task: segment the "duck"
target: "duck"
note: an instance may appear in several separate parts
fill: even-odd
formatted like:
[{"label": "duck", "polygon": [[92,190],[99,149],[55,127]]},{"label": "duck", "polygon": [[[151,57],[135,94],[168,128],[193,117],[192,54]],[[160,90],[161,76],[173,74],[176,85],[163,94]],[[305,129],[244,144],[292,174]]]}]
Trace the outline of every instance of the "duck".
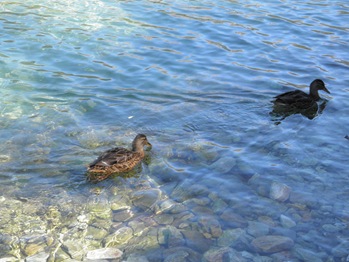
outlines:
[{"label": "duck", "polygon": [[300,90],[290,91],[279,95],[275,97],[274,105],[279,106],[287,107],[295,109],[307,109],[313,107],[316,102],[320,100],[319,92],[317,91],[322,90],[330,94],[330,92],[326,87],[324,83],[321,79],[316,79],[310,83],[310,90],[309,94],[306,93]]},{"label": "duck", "polygon": [[142,134],[137,134],[132,143],[132,150],[120,147],[116,147],[108,150],[103,153],[94,161],[88,165],[87,171],[89,180],[94,182],[98,182],[107,179],[111,174],[118,173],[127,172],[133,169],[137,165],[141,162],[145,155],[144,146],[152,148],[152,146],[147,139],[146,135]]}]

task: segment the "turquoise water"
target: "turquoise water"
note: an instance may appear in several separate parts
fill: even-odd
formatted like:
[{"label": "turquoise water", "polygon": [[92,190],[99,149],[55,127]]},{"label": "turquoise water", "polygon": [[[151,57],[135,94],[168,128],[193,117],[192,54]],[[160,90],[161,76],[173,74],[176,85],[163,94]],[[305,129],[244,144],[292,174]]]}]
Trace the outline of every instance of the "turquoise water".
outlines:
[{"label": "turquoise water", "polygon": [[[0,1],[0,135],[0,187],[3,218],[0,236],[13,239],[0,245],[0,257],[22,258],[44,253],[53,261],[62,261],[65,255],[55,256],[60,246],[70,259],[82,260],[87,251],[107,246],[104,239],[93,235],[91,241],[71,230],[82,215],[88,215],[90,200],[112,203],[112,198],[122,193],[131,199],[144,182],[150,190],[160,190],[161,200],[168,199],[185,207],[183,211],[162,211],[175,220],[164,225],[175,229],[182,240],[174,243],[160,242],[150,246],[136,247],[132,240],[159,234],[163,224],[146,225],[148,231],[138,235],[133,227],[132,239],[115,246],[124,252],[124,260],[137,253],[152,261],[160,261],[184,251],[189,254],[186,261],[214,261],[212,252],[221,259],[248,261],[338,261],[348,256],[348,156],[349,94],[348,81],[349,5],[344,1],[225,1],[68,1]],[[86,166],[104,150],[116,146],[128,147],[137,133],[145,133],[153,146],[141,168],[129,178],[114,177],[97,184],[87,183],[85,174]],[[274,95],[297,88],[306,91],[309,83],[316,78],[322,78],[331,94],[320,93],[327,102],[324,110],[311,120],[299,114],[290,116],[278,123],[270,114]],[[100,217],[105,223],[96,227],[96,219],[89,219],[83,232],[93,226],[112,234],[121,226],[128,227],[141,216],[148,216],[158,222],[157,211],[141,210],[134,200],[127,208],[134,214],[120,225],[115,216],[120,211],[112,209],[110,217]],[[277,252],[262,252],[253,245],[253,240],[264,235],[281,235],[293,240],[293,245]],[[274,184],[287,186],[291,192],[286,201],[276,201],[269,192]],[[80,257],[75,257],[60,234],[81,243],[86,252]],[[28,221],[45,220],[39,229],[25,230]],[[50,216],[53,206],[61,214],[55,224]],[[193,245],[186,231],[195,232],[199,245]],[[215,222],[218,232],[206,225],[202,218]],[[237,229],[244,236],[237,239],[228,235]],[[34,242],[41,248],[33,252],[25,249]],[[245,222],[234,223],[235,215]],[[291,225],[284,222],[284,216],[291,220]],[[33,213],[23,211],[34,207]],[[45,240],[37,240],[37,235],[43,236]]]}]

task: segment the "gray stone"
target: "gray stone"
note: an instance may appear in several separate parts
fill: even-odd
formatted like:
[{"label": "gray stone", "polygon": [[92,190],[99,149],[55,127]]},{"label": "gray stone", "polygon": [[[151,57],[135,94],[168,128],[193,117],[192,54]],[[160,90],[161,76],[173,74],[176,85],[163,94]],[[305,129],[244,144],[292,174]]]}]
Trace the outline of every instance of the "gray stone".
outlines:
[{"label": "gray stone", "polygon": [[284,215],[280,215],[280,222],[283,227],[288,228],[292,228],[296,226],[296,223],[290,218]]},{"label": "gray stone", "polygon": [[32,256],[27,257],[25,260],[25,262],[39,262],[46,261],[48,258],[49,256],[50,255],[44,252],[39,252],[41,253],[38,253]]},{"label": "gray stone", "polygon": [[117,246],[125,244],[133,237],[133,232],[132,228],[126,226],[118,229],[112,234],[106,237],[105,242],[105,246],[108,247]]},{"label": "gray stone", "polygon": [[258,237],[252,241],[252,245],[256,250],[257,252],[266,253],[273,253],[280,252],[282,251],[291,249],[294,245],[294,243],[292,239],[287,237],[281,236],[271,235],[267,235],[269,236],[264,236]]},{"label": "gray stone", "polygon": [[221,225],[220,225],[219,221],[211,216],[204,216],[199,218],[199,222],[202,227],[203,231],[207,233],[211,234],[212,237],[219,237],[222,233]]},{"label": "gray stone", "polygon": [[270,189],[269,197],[272,199],[282,202],[286,201],[289,197],[290,196],[291,188],[284,184],[277,182],[273,182]]},{"label": "gray stone", "polygon": [[349,241],[343,241],[343,242],[339,244],[335,247],[331,250],[332,254],[336,257],[344,257],[349,255]]},{"label": "gray stone", "polygon": [[242,257],[239,253],[235,251],[231,248],[227,247],[223,247],[221,248],[215,248],[211,249],[206,252],[205,252],[203,260],[205,262],[222,262],[227,261],[242,262],[246,262],[247,260]]},{"label": "gray stone", "polygon": [[245,232],[243,229],[238,228],[236,229],[230,229],[223,231],[223,234],[219,237],[217,242],[218,246],[225,247],[229,247],[229,246],[233,247],[239,244],[243,238],[244,238],[246,233]]},{"label": "gray stone", "polygon": [[[310,250],[302,248],[298,246],[297,245],[294,249],[294,255],[299,259],[304,262],[321,262],[324,260],[321,258],[321,254],[318,253],[320,252],[316,252],[316,253]],[[324,255],[323,253],[322,255]]]},{"label": "gray stone", "polygon": [[248,223],[242,216],[236,213],[231,209],[228,209],[224,211],[220,217],[226,223],[231,227],[242,228],[247,227]]},{"label": "gray stone", "polygon": [[79,241],[71,239],[72,240],[68,240],[63,243],[63,248],[73,259],[82,260],[84,253],[84,249],[83,244]]},{"label": "gray stone", "polygon": [[158,189],[151,189],[147,190],[142,190],[135,192],[132,196],[132,200],[134,205],[144,210],[146,210],[152,208],[155,203],[159,200],[161,193],[162,192]]},{"label": "gray stone", "polygon": [[230,171],[236,164],[236,160],[232,157],[223,157],[219,159],[209,166],[212,168],[212,169],[220,173],[226,173]]},{"label": "gray stone", "polygon": [[264,223],[260,222],[258,222],[250,221],[247,229],[248,234],[249,234],[255,237],[263,236],[268,234],[269,232],[269,226]]},{"label": "gray stone", "polygon": [[113,221],[118,222],[123,222],[128,220],[134,216],[134,213],[132,211],[128,209],[123,209],[125,210],[120,210],[117,212],[113,212]]},{"label": "gray stone", "polygon": [[91,250],[93,251],[88,251],[86,255],[86,258],[90,260],[109,259],[115,259],[120,258],[123,254],[123,252],[116,248],[100,248],[102,249]]},{"label": "gray stone", "polygon": [[172,226],[168,225],[170,226],[167,226],[158,230],[158,236],[159,244],[161,244],[165,245],[169,247],[179,246],[183,244],[184,243],[184,239],[182,234],[176,227]]},{"label": "gray stone", "polygon": [[332,233],[336,233],[346,228],[347,227],[345,223],[336,223],[334,224],[325,224],[321,227],[327,232]]},{"label": "gray stone", "polygon": [[200,232],[196,230],[185,230],[181,232],[183,234],[186,241],[187,246],[191,248],[200,252],[204,252],[208,250],[212,244],[212,240],[208,239]]}]

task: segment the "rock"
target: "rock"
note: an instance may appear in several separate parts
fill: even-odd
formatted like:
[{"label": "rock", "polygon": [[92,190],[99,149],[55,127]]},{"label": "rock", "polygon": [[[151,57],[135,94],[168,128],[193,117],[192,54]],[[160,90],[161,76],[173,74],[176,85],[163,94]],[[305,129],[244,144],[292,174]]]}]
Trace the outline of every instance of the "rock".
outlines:
[{"label": "rock", "polygon": [[109,259],[115,259],[120,258],[123,254],[123,252],[116,248],[100,248],[102,249],[91,250],[93,251],[88,251],[86,255],[86,258],[90,260]]},{"label": "rock", "polygon": [[162,192],[158,189],[151,189],[147,190],[143,190],[137,191],[132,195],[132,200],[134,205],[144,210],[146,210],[152,208],[155,203],[159,200],[161,193]]},{"label": "rock", "polygon": [[217,245],[223,247],[234,247],[238,245],[246,235],[245,231],[242,229],[239,228],[235,229],[230,229],[223,231],[223,234],[218,238]]},{"label": "rock", "polygon": [[162,214],[155,216],[154,219],[158,224],[163,225],[168,225],[173,224],[171,223],[175,220],[174,219],[173,215],[167,214]]},{"label": "rock", "polygon": [[191,261],[201,261],[202,255],[195,251],[189,248],[185,247],[175,247],[173,248],[165,249],[163,253],[163,257],[166,259],[162,261],[170,262],[174,262]]},{"label": "rock", "polygon": [[28,244],[25,248],[24,251],[27,256],[32,256],[38,253],[44,249],[44,247],[39,245],[35,243],[30,243],[32,244]]},{"label": "rock", "polygon": [[343,241],[343,242],[339,244],[331,250],[333,256],[338,257],[345,257],[349,255],[349,241]]},{"label": "rock", "polygon": [[110,200],[111,204],[111,208],[113,211],[117,211],[126,209],[130,209],[131,207],[131,202],[127,196],[123,195],[117,195]]},{"label": "rock", "polygon": [[199,222],[203,229],[203,231],[208,233],[212,235],[212,237],[218,237],[222,234],[222,230],[220,224],[218,220],[210,216],[204,216],[199,218]]},{"label": "rock", "polygon": [[226,223],[231,227],[239,228],[243,228],[247,227],[248,223],[242,216],[236,213],[231,209],[228,209],[224,211],[220,217]]},{"label": "rock", "polygon": [[286,228],[292,228],[296,226],[296,223],[290,218],[284,215],[280,215],[280,221],[282,226]]},{"label": "rock", "polygon": [[130,254],[125,261],[126,262],[149,262],[149,259],[148,261],[147,257],[136,254]]},{"label": "rock", "polygon": [[273,253],[280,252],[282,251],[291,249],[293,247],[294,243],[292,239],[287,237],[274,235],[269,235],[267,236],[263,236],[255,238],[252,242],[252,246],[256,249],[257,252],[264,253]]},{"label": "rock", "polygon": [[194,230],[185,230],[181,232],[183,234],[186,241],[186,243],[188,247],[198,251],[201,253],[202,253],[208,250],[212,244],[212,240],[205,238],[205,237],[201,232]]},{"label": "rock", "polygon": [[336,223],[334,224],[325,224],[321,227],[327,232],[332,233],[336,233],[343,230],[347,227],[345,223]]},{"label": "rock", "polygon": [[172,226],[167,226],[164,228],[160,228],[158,231],[158,238],[159,244],[165,245],[169,247],[179,246],[183,244],[184,243],[184,239],[182,234],[176,227]]},{"label": "rock", "polygon": [[[310,250],[302,248],[298,246],[294,248],[294,254],[300,261],[309,262],[322,262],[323,260],[321,257],[325,254],[320,255],[319,252],[313,252]],[[326,254],[324,257],[325,258]]]},{"label": "rock", "polygon": [[38,253],[32,256],[27,257],[25,260],[25,262],[39,262],[46,261],[48,258],[49,256],[50,255],[44,252],[39,252],[41,253]]},{"label": "rock", "polygon": [[99,218],[106,219],[110,219],[111,215],[111,210],[110,205],[108,200],[102,196],[90,196],[87,202],[86,208],[88,213]]},{"label": "rock", "polygon": [[106,235],[107,237],[108,231],[102,228],[92,227],[94,226],[89,226],[87,230],[86,238],[92,239],[96,239],[100,240],[105,238]]},{"label": "rock", "polygon": [[268,234],[269,232],[269,226],[264,223],[260,222],[258,222],[250,221],[247,229],[248,234],[249,234],[255,237],[263,236]]},{"label": "rock", "polygon": [[82,243],[76,240],[70,239],[72,240],[68,240],[63,243],[63,249],[69,254],[71,258],[78,260],[82,260],[84,253],[84,248]]},{"label": "rock", "polygon": [[291,188],[284,184],[277,182],[273,182],[271,186],[269,196],[270,198],[281,202],[285,202],[289,197],[290,196]]},{"label": "rock", "polygon": [[204,255],[204,259],[201,261],[208,262],[222,262],[229,261],[240,262],[244,262],[248,261],[246,260],[238,253],[231,248],[227,247],[224,247],[220,248],[215,248],[208,250]]},{"label": "rock", "polygon": [[219,159],[209,166],[213,169],[213,170],[223,174],[228,172],[235,166],[236,162],[236,160],[232,157],[223,157]]},{"label": "rock", "polygon": [[134,216],[134,213],[132,211],[128,209],[123,209],[125,210],[120,210],[117,212],[113,212],[113,221],[118,222],[123,222],[128,220]]},{"label": "rock", "polygon": [[125,226],[118,229],[112,234],[106,237],[105,242],[105,246],[108,247],[117,246],[125,244],[133,237],[133,232],[132,228]]}]

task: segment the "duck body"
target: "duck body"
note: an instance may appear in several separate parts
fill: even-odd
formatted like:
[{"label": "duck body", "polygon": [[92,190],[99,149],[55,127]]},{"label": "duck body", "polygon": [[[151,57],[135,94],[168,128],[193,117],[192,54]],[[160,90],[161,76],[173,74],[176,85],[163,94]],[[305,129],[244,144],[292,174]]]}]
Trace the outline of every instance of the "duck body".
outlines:
[{"label": "duck body", "polygon": [[272,112],[269,112],[278,123],[282,120],[291,115],[297,114],[301,114],[309,119],[314,119],[318,115],[322,113],[326,106],[327,101],[325,100],[320,103],[320,106],[317,102],[321,100],[318,90],[322,90],[330,94],[323,81],[319,79],[315,79],[310,85],[308,94],[300,90],[296,90],[287,92],[274,97],[275,98]]},{"label": "duck body", "polygon": [[117,173],[127,172],[131,170],[138,164],[139,164],[144,157],[144,146],[151,146],[147,139],[145,135],[139,134],[134,138],[132,145],[132,151],[121,147],[116,147],[106,151],[103,153],[94,161],[88,166],[88,176],[91,181],[101,181],[107,178],[112,174]]},{"label": "duck body", "polygon": [[326,87],[323,81],[319,79],[315,79],[310,85],[310,90],[309,94],[306,93],[300,90],[290,91],[283,94],[281,94],[275,97],[274,105],[279,106],[284,106],[295,109],[307,109],[313,107],[316,102],[320,100],[320,97],[318,92],[319,90],[323,90],[328,93],[330,93]]}]

